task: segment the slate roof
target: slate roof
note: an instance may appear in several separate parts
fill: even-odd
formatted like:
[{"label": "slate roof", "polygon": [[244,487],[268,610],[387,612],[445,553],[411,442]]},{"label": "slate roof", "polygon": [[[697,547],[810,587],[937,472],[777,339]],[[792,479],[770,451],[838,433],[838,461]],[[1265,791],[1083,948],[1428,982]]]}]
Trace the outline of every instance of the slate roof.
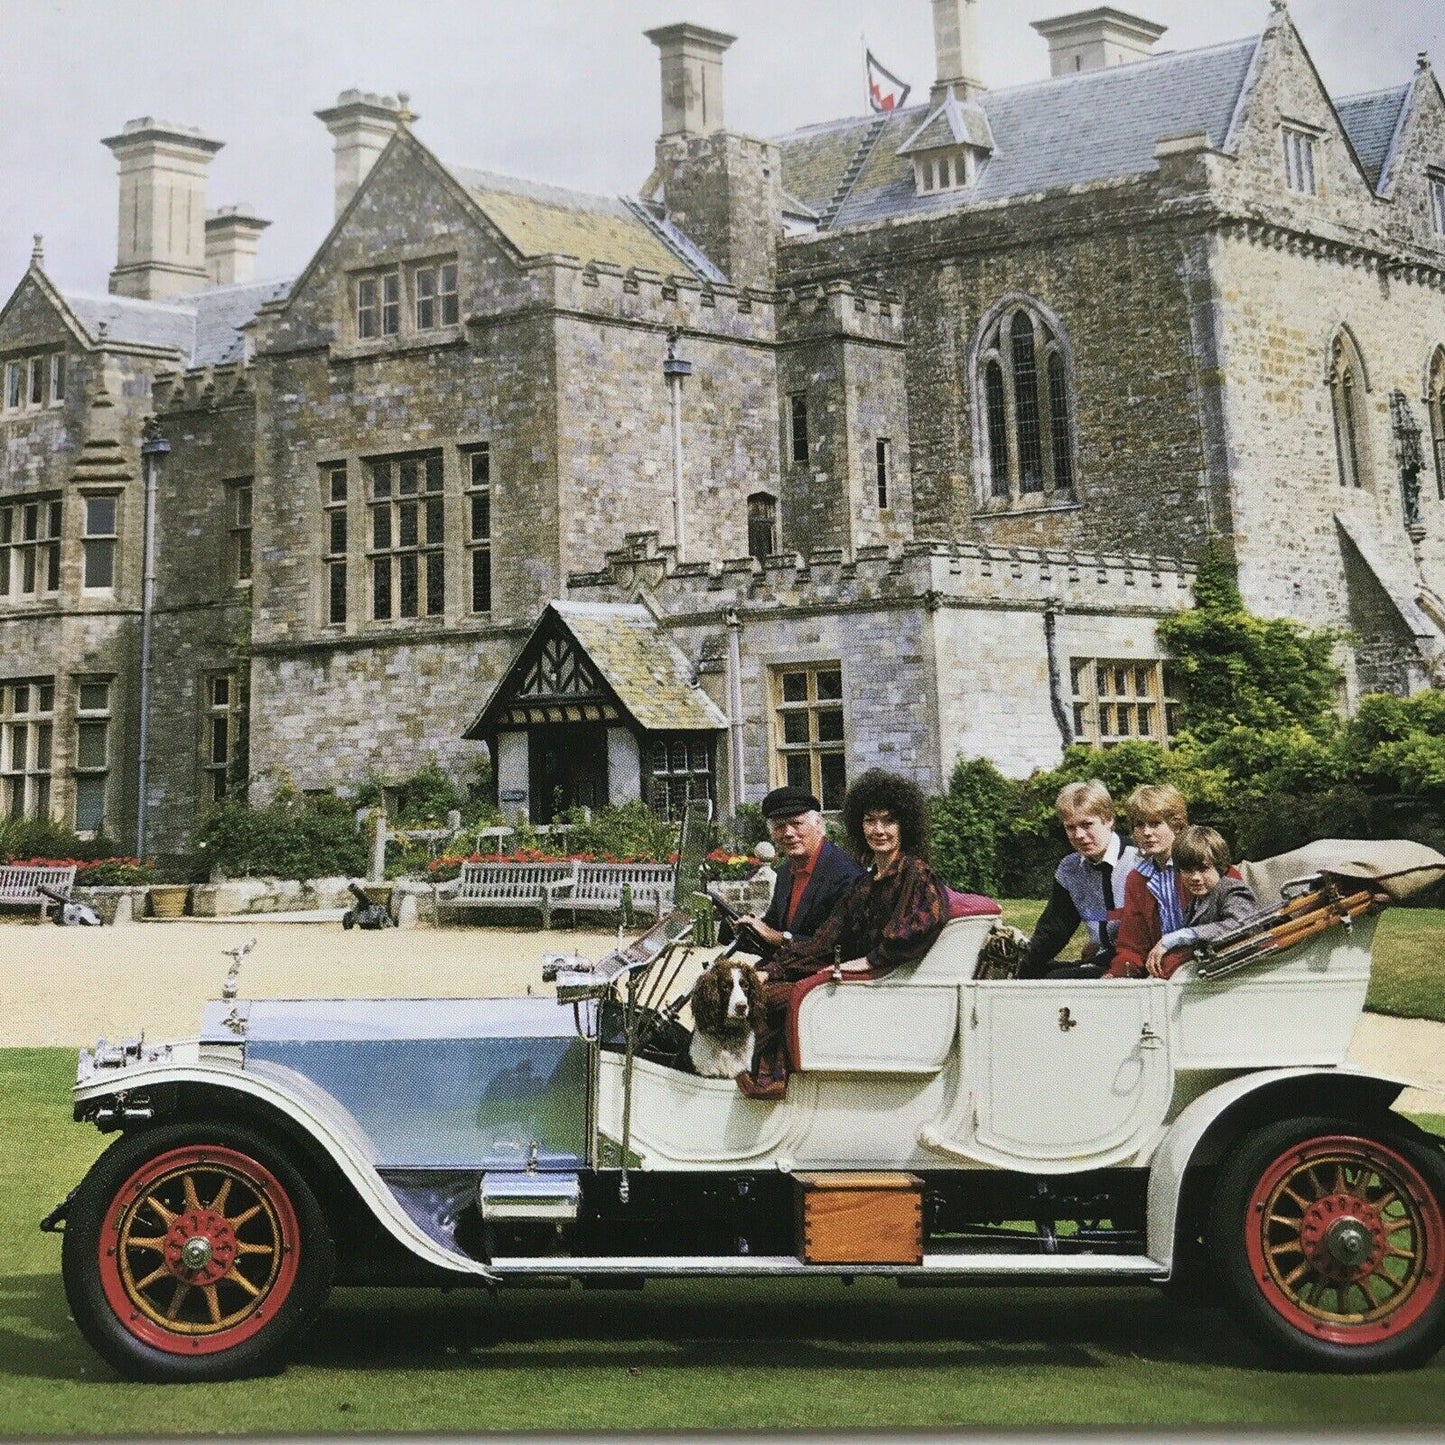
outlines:
[{"label": "slate roof", "polygon": [[288,292],[290,279],[211,288],[160,302],[110,295],[96,296],[68,291],[59,293],[91,340],[98,340],[101,323],[106,323],[108,342],[121,346],[131,344],[179,350],[188,368],[218,365],[244,359],[244,337],[240,328],[252,319],[263,304]]},{"label": "slate roof", "polygon": [[507,176],[455,166],[447,168],[517,251],[528,257],[559,254],[670,274],[688,271],[708,279],[721,280],[722,276],[675,227],[658,217],[646,219],[622,198],[594,195]]},{"label": "slate roof", "polygon": [[1336,109],[1343,127],[1372,186],[1378,188],[1385,165],[1389,156],[1402,112],[1411,92],[1411,86],[1407,84],[1388,89],[1344,98],[1336,102]]},{"label": "slate roof", "polygon": [[640,604],[602,604],[555,601],[549,605],[559,615],[637,723],[646,730],[713,730],[727,727],[726,716],[701,687],[691,685],[692,669],[678,647],[663,635],[649,611]]},{"label": "slate roof", "polygon": [[[916,195],[912,164],[897,152],[929,117],[929,106],[914,106],[890,113],[885,130],[830,228],[838,228],[971,205],[1155,171],[1154,144],[1160,137],[1206,130],[1214,147],[1223,147],[1260,38],[1253,37],[1217,46],[1155,56],[1132,63],[984,93],[977,98],[991,130],[996,150],[979,168],[977,182],[967,190]],[[784,186],[807,204],[823,210],[875,118],[866,116],[805,128],[780,138]]]}]

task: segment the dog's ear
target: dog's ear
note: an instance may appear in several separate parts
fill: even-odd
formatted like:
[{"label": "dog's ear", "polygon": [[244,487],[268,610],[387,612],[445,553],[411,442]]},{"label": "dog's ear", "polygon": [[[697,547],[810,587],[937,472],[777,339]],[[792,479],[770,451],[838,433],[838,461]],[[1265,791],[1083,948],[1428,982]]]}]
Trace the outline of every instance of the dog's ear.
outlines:
[{"label": "dog's ear", "polygon": [[746,972],[746,990],[749,1002],[749,1023],[755,1032],[761,1030],[766,1021],[766,995],[763,977],[755,968],[749,967]]},{"label": "dog's ear", "polygon": [[721,1012],[721,974],[715,965],[703,973],[695,985],[692,996],[692,1008],[695,1025],[704,1029],[716,1028]]}]

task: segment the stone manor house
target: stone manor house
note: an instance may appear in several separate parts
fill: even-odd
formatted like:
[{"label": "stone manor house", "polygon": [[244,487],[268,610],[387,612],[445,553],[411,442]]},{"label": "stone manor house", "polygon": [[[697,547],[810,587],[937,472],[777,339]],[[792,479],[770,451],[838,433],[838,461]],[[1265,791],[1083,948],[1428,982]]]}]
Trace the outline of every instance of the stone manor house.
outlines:
[{"label": "stone manor house", "polygon": [[1261,34],[1188,52],[1156,51],[1164,28],[1107,6],[1038,23],[1052,74],[1006,90],[982,86],[973,0],[932,0],[938,80],[920,103],[761,140],[724,122],[724,34],[683,23],[648,32],[661,60],[661,133],[640,195],[604,198],[468,168],[432,154],[402,100],[349,91],[318,115],[335,141],[336,219],[300,276],[254,281],[262,218],[244,204],[208,209],[206,168],[221,144],[187,127],[138,118],[104,141],[119,161],[119,249],[107,296],[74,293],[46,274],[41,240],[0,317],[0,808],[136,843],[140,733],[145,710],[147,850],[180,850],[203,809],[237,787],[325,789],[491,755],[502,805],[545,822],[559,805],[641,797],[664,812],[705,791],[723,812],[785,780],[810,785],[833,808],[852,772],[881,763],[939,789],[959,754],[988,756],[1015,775],[1055,761],[1068,740],[1167,739],[1178,720],[1154,623],[1190,602],[1194,562],[1210,543],[1232,554],[1250,607],[1342,629],[1350,690],[1408,691],[1441,678],[1445,642],[1445,100],[1426,56],[1392,89],[1344,98],[1327,94],[1284,4],[1261,5]]}]

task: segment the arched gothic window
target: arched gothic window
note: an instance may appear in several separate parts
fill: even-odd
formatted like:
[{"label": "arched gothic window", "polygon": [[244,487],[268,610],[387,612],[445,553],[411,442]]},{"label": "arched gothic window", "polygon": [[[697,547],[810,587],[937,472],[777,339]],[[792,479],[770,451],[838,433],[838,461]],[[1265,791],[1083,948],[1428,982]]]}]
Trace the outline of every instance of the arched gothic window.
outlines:
[{"label": "arched gothic window", "polygon": [[1438,498],[1445,500],[1445,345],[1437,347],[1432,359],[1429,374],[1426,402],[1429,419]]},{"label": "arched gothic window", "polygon": [[1073,409],[1065,344],[1055,324],[1045,319],[1036,308],[1022,301],[1005,306],[987,325],[979,343],[976,384],[980,400],[981,488],[986,498],[999,502],[1074,500],[1075,475]]},{"label": "arched gothic window", "polygon": [[1362,488],[1369,483],[1365,425],[1365,373],[1358,351],[1349,335],[1341,330],[1332,343],[1329,380],[1340,485],[1349,488]]}]

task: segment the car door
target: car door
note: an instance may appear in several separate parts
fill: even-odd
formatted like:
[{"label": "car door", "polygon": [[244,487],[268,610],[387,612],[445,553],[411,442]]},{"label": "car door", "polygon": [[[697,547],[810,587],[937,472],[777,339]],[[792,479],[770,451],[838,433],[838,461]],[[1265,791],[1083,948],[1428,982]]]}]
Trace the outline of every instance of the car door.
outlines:
[{"label": "car door", "polygon": [[964,1042],[965,1082],[973,1110],[967,1152],[978,1159],[1013,1167],[1034,1165],[1041,1172],[1099,1167],[1122,1160],[1144,1143],[1165,1117],[1173,1087],[1166,1025],[1167,985],[1159,981],[1041,980],[977,982],[966,987]]}]

